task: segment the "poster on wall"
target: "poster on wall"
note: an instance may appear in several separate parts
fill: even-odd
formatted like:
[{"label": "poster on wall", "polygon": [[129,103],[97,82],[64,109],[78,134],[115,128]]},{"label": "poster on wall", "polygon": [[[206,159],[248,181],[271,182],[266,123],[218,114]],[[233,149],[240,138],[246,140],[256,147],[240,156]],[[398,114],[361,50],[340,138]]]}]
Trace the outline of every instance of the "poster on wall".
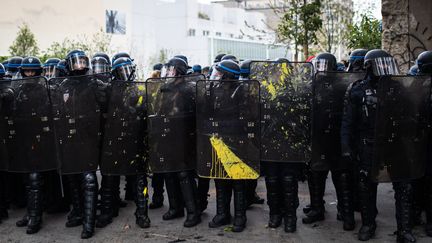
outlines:
[{"label": "poster on wall", "polygon": [[126,14],[118,11],[116,10],[106,10],[106,33],[115,34],[119,34],[123,35],[126,34]]}]

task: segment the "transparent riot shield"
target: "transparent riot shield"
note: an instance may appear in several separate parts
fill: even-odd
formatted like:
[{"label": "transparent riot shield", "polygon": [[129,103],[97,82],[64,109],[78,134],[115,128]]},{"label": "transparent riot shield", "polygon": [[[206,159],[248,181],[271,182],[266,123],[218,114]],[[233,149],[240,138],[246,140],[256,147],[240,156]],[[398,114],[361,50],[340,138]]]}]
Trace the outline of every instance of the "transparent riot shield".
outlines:
[{"label": "transparent riot shield", "polygon": [[253,61],[250,67],[250,78],[259,81],[261,86],[261,161],[278,162],[306,162],[310,160],[311,154],[310,134],[311,128],[311,107],[313,71],[313,65],[310,63],[301,62],[281,63],[269,61]]},{"label": "transparent riot shield", "polygon": [[341,72],[318,72],[315,77],[313,86],[312,133],[312,157],[310,165],[312,170],[317,171],[324,171],[332,169],[344,169],[347,165],[341,161],[341,146],[340,133],[343,111],[345,92],[350,84],[365,77],[365,73],[359,72],[355,73]]},{"label": "transparent riot shield", "polygon": [[149,166],[151,171],[155,173],[171,172],[175,172],[187,170],[194,170],[196,167],[196,133],[195,110],[195,96],[196,82],[205,77],[201,75],[188,75],[177,77],[148,79],[146,83],[146,95],[148,114],[147,118],[148,130],[149,158]]},{"label": "transparent riot shield", "polygon": [[260,87],[259,82],[248,80],[207,81],[203,80],[198,82],[197,87],[197,169],[200,177],[220,179],[258,179],[260,171]]},{"label": "transparent riot shield", "polygon": [[428,149],[430,118],[431,76],[388,76],[380,79],[378,86],[377,95],[378,101],[375,131],[376,133],[375,137],[374,160],[372,171],[372,175],[378,182],[391,181],[399,181],[419,178],[423,176],[425,172]]},{"label": "transparent riot shield", "polygon": [[112,81],[110,85],[107,110],[104,126],[103,138],[100,165],[100,170],[103,175],[134,175],[144,173],[146,169],[145,161],[146,121],[145,83],[133,81],[132,82],[118,81]]}]

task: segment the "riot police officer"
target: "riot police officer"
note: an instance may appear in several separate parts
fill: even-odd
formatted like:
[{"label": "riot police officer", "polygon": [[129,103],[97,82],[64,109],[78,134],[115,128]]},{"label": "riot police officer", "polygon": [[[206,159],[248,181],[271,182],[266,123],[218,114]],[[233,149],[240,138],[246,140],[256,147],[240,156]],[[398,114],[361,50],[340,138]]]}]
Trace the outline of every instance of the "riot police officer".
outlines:
[{"label": "riot police officer", "polygon": [[[8,214],[7,191],[6,179],[7,175],[5,172],[6,168],[7,158],[6,149],[3,141],[0,146],[0,165],[4,165],[0,168],[5,170],[0,170],[0,224],[3,218],[4,219],[8,218]],[[0,64],[0,113],[3,113],[2,107],[4,106],[4,103],[10,102],[13,98],[13,91],[10,89],[9,84],[5,78],[6,71],[3,65],[4,64]],[[1,128],[0,132],[2,137],[5,137],[3,124],[0,124],[0,128]]]},{"label": "riot police officer", "polygon": [[[68,174],[67,177],[71,196],[72,208],[67,218],[66,227],[75,227],[83,224],[83,229],[81,235],[82,240],[92,237],[94,232],[96,212],[97,192],[97,180],[95,171],[87,171],[80,174]],[[64,89],[68,92],[72,89],[77,88],[77,85],[81,85],[79,79],[73,77],[78,76],[86,75],[91,67],[90,61],[87,55],[82,50],[74,50],[69,52],[65,59],[66,61],[66,67],[68,74],[67,78],[60,84],[59,90],[62,91]],[[96,95],[94,103],[103,103],[103,92],[98,92]],[[63,141],[63,145],[67,150],[70,146],[74,146],[73,141],[69,145]],[[96,84],[102,91],[104,86],[102,82],[97,82]],[[62,116],[61,122],[71,122],[71,119],[66,119]],[[67,117],[70,111],[68,110],[63,111]],[[90,122],[99,124],[99,120]],[[63,160],[67,159],[70,161],[71,158],[66,158],[63,155]],[[79,106],[76,103],[74,109]],[[96,138],[88,138],[92,140]],[[88,148],[80,148],[84,150]]]},{"label": "riot police officer", "polygon": [[21,77],[19,70],[20,67],[23,60],[23,58],[21,57],[15,56],[17,57],[13,57],[8,60],[7,69],[7,71],[5,75],[6,76],[12,79],[17,79]]},{"label": "riot police officer", "polygon": [[[365,79],[357,81],[347,90],[346,94],[343,119],[342,118],[341,139],[341,148],[343,159],[347,163],[352,162],[353,151],[359,151],[359,192],[362,221],[362,225],[359,231],[358,239],[365,242],[374,236],[376,228],[376,223],[375,219],[377,214],[376,205],[377,183],[372,180],[371,175],[371,171],[373,164],[373,148],[375,140],[375,115],[377,111],[377,88],[380,77],[386,75],[394,75],[398,74],[397,66],[393,57],[384,50],[376,49],[368,52],[365,56],[364,64],[367,73]],[[412,203],[413,189],[410,181],[392,182],[395,191],[397,231],[397,242],[415,242],[416,240],[411,232]]]},{"label": "riot police officer", "polygon": [[[116,173],[107,176],[102,169],[102,173],[101,202],[101,213],[98,217],[96,227],[104,227],[112,222],[112,218],[118,216],[119,204],[118,196],[119,190],[120,177],[118,174],[125,173],[121,171],[115,171]],[[150,227],[150,220],[147,213],[147,203],[148,199],[147,188],[147,181],[145,172],[141,169],[136,176],[137,182],[130,184],[138,186],[134,191],[138,193],[134,196],[136,204],[136,210],[135,214],[136,218],[136,223],[142,228],[146,228]],[[113,63],[112,72],[115,81],[119,82],[133,81],[135,78],[135,65],[131,59],[126,57],[120,57]],[[106,162],[106,157],[102,153],[101,162],[103,166]],[[115,149],[125,151],[133,148],[126,148],[118,147]],[[120,164],[126,164],[130,162],[117,160],[116,162]],[[111,89],[120,87],[111,83]],[[104,131],[106,136],[110,131]],[[107,116],[107,123],[111,121]],[[129,139],[134,139],[132,138],[125,138],[122,140]],[[112,89],[110,93],[114,92]],[[107,137],[103,139],[106,141]],[[123,158],[127,159],[124,155]],[[142,151],[145,148],[141,148]]]},{"label": "riot police officer", "polygon": [[366,55],[367,51],[366,49],[354,49],[350,54],[349,62],[347,70],[347,72],[360,72],[364,71],[364,56]]},{"label": "riot police officer", "polygon": [[[260,198],[258,194],[256,193],[256,189],[258,184],[258,180],[247,180],[246,183],[246,198],[247,204],[246,202],[247,207],[251,206],[253,204],[264,204],[264,199]],[[250,69],[250,65],[252,61],[253,60],[244,60],[244,61],[240,63],[240,80],[245,80],[249,79]]]},{"label": "riot police officer", "polygon": [[[152,201],[149,205],[149,209],[155,209],[159,208],[163,206],[164,198],[164,177],[163,173],[153,173],[152,177],[152,181],[151,185],[153,189]],[[150,76],[150,78],[160,78],[161,76],[161,71],[163,67],[163,63],[158,63],[153,66],[153,71]]]},{"label": "riot police officer", "polygon": [[[43,205],[43,177],[41,172],[34,171],[27,175],[28,179],[26,187],[27,197],[27,212],[23,219],[18,221],[16,224],[19,227],[27,227],[27,234],[32,234],[36,233],[40,230],[42,221]],[[42,65],[39,59],[35,57],[29,57],[23,58],[20,68],[20,76],[24,78],[36,77],[42,75],[43,70]],[[47,154],[45,158],[38,158],[44,160],[49,159]],[[32,124],[36,127],[38,124]]]},{"label": "riot police officer", "polygon": [[[325,190],[326,180],[330,167],[332,178],[332,180],[336,190],[338,201],[338,215],[344,222],[343,229],[348,231],[353,230],[355,226],[353,206],[352,204],[351,183],[352,183],[350,170],[344,166],[339,169],[338,163],[339,158],[328,158],[337,161],[327,161],[327,164],[332,165],[323,170],[315,170],[311,168],[310,175],[308,179],[308,182],[310,194],[311,206],[310,210],[302,220],[304,224],[310,224],[319,221],[324,220],[324,213],[325,211],[323,198]],[[331,53],[320,53],[315,58],[313,62],[316,71],[336,71],[336,58]],[[315,160],[310,163],[313,164]]]},{"label": "riot police officer", "polygon": [[43,65],[43,76],[44,76],[48,79],[55,77],[57,65],[61,60],[57,58],[48,58]]},{"label": "riot police officer", "polygon": [[[424,177],[414,182],[415,196],[415,206],[416,216],[415,220],[421,219],[421,214],[423,210],[426,211],[426,222],[425,231],[428,236],[432,237],[432,152],[429,151],[427,164],[426,167],[426,173]],[[410,70],[411,75],[432,75],[432,51],[423,51],[418,57],[415,64]],[[417,67],[418,71],[412,71],[413,68],[414,67]],[[430,140],[428,144],[432,143]]]},{"label": "riot police officer", "polygon": [[[169,210],[163,216],[163,220],[169,220],[184,216],[184,207],[186,207],[187,217],[184,223],[184,227],[193,227],[201,222],[201,213],[197,205],[197,202],[195,196],[197,187],[193,171],[187,170],[173,172],[164,174],[165,183],[169,202]],[[169,60],[162,70],[161,77],[170,77],[174,78],[187,74],[188,66],[184,56],[178,56],[180,57],[175,57]],[[191,95],[182,92],[189,92],[193,90],[178,90],[180,96]],[[172,89],[176,89],[185,84],[174,82]],[[182,104],[186,106],[191,104]]]},{"label": "riot police officer", "polygon": [[[215,179],[216,193],[216,201],[217,213],[209,223],[209,228],[217,228],[231,223],[230,204],[232,194],[234,190],[234,213],[233,232],[242,232],[246,226],[246,195],[245,180],[235,180]],[[240,73],[240,68],[238,64],[231,60],[223,60],[215,65],[209,80],[234,80],[239,79]]]}]

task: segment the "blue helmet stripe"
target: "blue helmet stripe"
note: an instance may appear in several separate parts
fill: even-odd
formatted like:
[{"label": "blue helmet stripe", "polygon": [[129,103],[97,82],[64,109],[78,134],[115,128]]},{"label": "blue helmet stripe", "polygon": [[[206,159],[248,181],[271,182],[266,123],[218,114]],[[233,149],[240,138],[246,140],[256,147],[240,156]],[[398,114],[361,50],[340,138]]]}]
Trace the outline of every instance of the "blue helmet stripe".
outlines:
[{"label": "blue helmet stripe", "polygon": [[131,64],[133,63],[129,61],[127,62],[121,63],[116,65],[112,67],[112,71],[113,70],[117,68],[125,65]]},{"label": "blue helmet stripe", "polygon": [[219,67],[226,71],[231,72],[231,73],[239,75],[240,73],[240,72],[229,68],[221,65],[219,65]]}]

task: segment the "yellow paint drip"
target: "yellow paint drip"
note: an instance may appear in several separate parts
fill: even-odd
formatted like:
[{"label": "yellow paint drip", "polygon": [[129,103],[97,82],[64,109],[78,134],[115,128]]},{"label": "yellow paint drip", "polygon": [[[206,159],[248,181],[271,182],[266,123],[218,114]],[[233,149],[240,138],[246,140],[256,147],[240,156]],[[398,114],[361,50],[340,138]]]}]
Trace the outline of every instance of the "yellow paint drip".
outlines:
[{"label": "yellow paint drip", "polygon": [[[212,161],[213,165],[212,167],[211,176],[218,178],[241,179],[256,179],[260,176],[255,170],[250,167],[245,163],[236,155],[232,152],[228,146],[219,138],[212,136],[210,140],[214,153],[212,156]],[[220,167],[221,164],[223,168]]]},{"label": "yellow paint drip", "polygon": [[143,102],[143,96],[140,96],[137,103],[137,106],[141,106]]}]

